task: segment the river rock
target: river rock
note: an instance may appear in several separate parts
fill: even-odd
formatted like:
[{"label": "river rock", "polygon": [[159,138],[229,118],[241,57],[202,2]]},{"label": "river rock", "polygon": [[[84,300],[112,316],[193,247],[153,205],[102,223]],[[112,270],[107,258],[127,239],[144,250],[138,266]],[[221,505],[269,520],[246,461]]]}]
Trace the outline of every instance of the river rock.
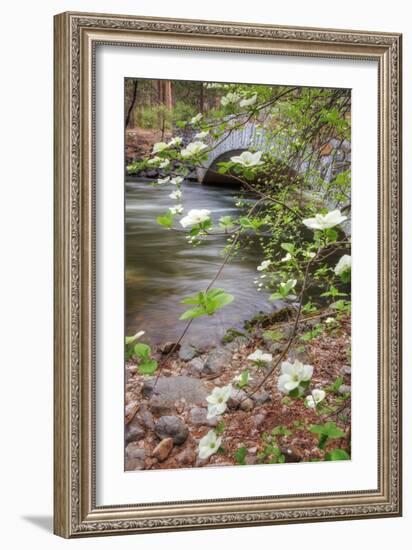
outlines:
[{"label": "river rock", "polygon": [[350,376],[351,374],[351,367],[347,365],[346,365],[342,367],[341,367],[340,371],[342,375],[346,375]]},{"label": "river rock", "polygon": [[162,416],[155,424],[155,432],[160,439],[172,438],[174,443],[177,445],[184,443],[188,436],[188,429],[181,419],[175,416]]},{"label": "river rock", "polygon": [[284,347],[283,344],[282,344],[278,342],[273,342],[267,346],[270,353],[274,355],[282,351],[283,347]]},{"label": "river rock", "polygon": [[138,447],[137,442],[132,442],[127,445],[126,450],[126,470],[141,470],[145,468],[146,451],[142,448]]},{"label": "river rock", "polygon": [[263,404],[271,400],[271,396],[268,392],[264,391],[260,391],[253,395],[252,398],[257,404]]},{"label": "river rock", "polygon": [[249,412],[254,409],[254,402],[251,398],[247,398],[247,399],[241,401],[240,404],[240,409],[244,411]]},{"label": "river rock", "polygon": [[131,422],[135,415],[139,407],[139,403],[136,401],[131,401],[129,402],[128,402],[125,408],[125,419],[126,423],[127,423]]},{"label": "river rock", "polygon": [[126,437],[126,442],[129,443],[133,441],[137,441],[143,438],[145,434],[145,432],[140,423],[140,418],[136,415],[130,423],[126,425],[125,435]]},{"label": "river rock", "polygon": [[264,423],[267,417],[267,414],[265,413],[259,413],[253,417],[253,422],[255,426],[257,429],[261,427]]},{"label": "river rock", "polygon": [[190,410],[189,416],[189,420],[191,424],[199,426],[200,425],[210,426],[215,427],[218,423],[218,418],[214,417],[209,419],[207,417],[207,409],[200,407],[195,407]]},{"label": "river rock", "polygon": [[157,414],[166,414],[175,411],[175,403],[184,399],[187,404],[200,405],[206,404],[206,399],[208,392],[202,382],[198,379],[187,376],[178,376],[164,377],[160,376],[155,384],[155,378],[144,381],[142,392],[144,396],[150,398],[149,407],[152,413]]},{"label": "river rock", "polygon": [[184,361],[189,361],[193,359],[198,353],[198,350],[193,346],[189,344],[183,344],[180,349],[178,354],[180,359]]},{"label": "river rock", "polygon": [[338,390],[340,394],[344,394],[351,393],[351,386],[344,384],[342,384],[339,388],[339,390]]},{"label": "river rock", "polygon": [[245,399],[247,394],[242,390],[236,388],[232,388],[232,391],[230,396],[227,402],[227,404],[230,409],[234,409],[238,407],[243,399]]},{"label": "river rock", "polygon": [[224,368],[230,361],[232,357],[232,353],[230,350],[223,348],[218,348],[210,353],[207,358],[203,368],[202,373],[208,376],[218,375],[222,372]]},{"label": "river rock", "polygon": [[187,367],[190,373],[194,375],[200,376],[202,373],[205,361],[202,357],[196,357],[187,363]]},{"label": "river rock", "polygon": [[233,353],[238,351],[249,343],[249,341],[247,337],[243,336],[238,336],[224,346],[225,350],[229,350],[228,351]]},{"label": "river rock", "polygon": [[157,445],[153,451],[152,456],[156,458],[161,462],[167,459],[173,447],[173,440],[171,437],[167,437],[169,438],[162,439],[158,445]]},{"label": "river rock", "polygon": [[141,426],[148,430],[153,430],[154,428],[154,421],[153,416],[145,405],[142,405],[137,415],[136,416]]},{"label": "river rock", "polygon": [[175,457],[177,462],[182,465],[188,465],[193,464],[196,460],[196,454],[194,450],[188,447],[182,451]]}]

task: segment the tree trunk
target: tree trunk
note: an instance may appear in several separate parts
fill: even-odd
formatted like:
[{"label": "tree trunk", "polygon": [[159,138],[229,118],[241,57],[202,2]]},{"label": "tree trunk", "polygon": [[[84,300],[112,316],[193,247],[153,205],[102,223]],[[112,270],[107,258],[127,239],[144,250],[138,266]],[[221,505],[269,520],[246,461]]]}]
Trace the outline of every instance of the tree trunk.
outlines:
[{"label": "tree trunk", "polygon": [[133,83],[133,85],[132,98],[126,115],[125,124],[125,128],[129,128],[130,120],[133,123],[131,127],[134,127],[134,120],[132,116],[132,113],[134,110],[135,105],[137,96],[137,88],[138,82],[136,79]]}]

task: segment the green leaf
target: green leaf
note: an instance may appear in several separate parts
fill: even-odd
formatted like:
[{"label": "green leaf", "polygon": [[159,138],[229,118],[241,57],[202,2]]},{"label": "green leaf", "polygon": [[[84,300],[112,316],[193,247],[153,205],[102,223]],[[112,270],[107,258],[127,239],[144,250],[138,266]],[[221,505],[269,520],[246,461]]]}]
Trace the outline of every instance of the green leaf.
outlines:
[{"label": "green leaf", "polygon": [[157,369],[158,365],[157,361],[153,359],[143,360],[138,366],[138,369],[140,373],[146,375],[150,375],[154,373]]},{"label": "green leaf", "polygon": [[158,216],[156,220],[159,224],[169,229],[171,228],[173,224],[174,216],[169,210],[166,214]]},{"label": "green leaf", "polygon": [[344,378],[341,376],[340,375],[330,387],[330,391],[335,392],[335,393],[339,391],[339,389],[343,383],[344,382]]},{"label": "green leaf", "polygon": [[237,464],[241,465],[245,465],[245,460],[247,453],[247,448],[243,446],[242,445],[235,453],[235,460]]},{"label": "green leaf", "polygon": [[225,424],[224,421],[219,421],[214,430],[215,434],[218,436],[222,434],[225,428]]},{"label": "green leaf", "polygon": [[139,343],[134,346],[134,352],[136,356],[144,360],[150,357],[151,349],[147,344]]},{"label": "green leaf", "polygon": [[293,254],[295,249],[294,245],[291,243],[281,243],[280,247],[291,254]]},{"label": "green leaf", "polygon": [[248,385],[249,379],[249,371],[250,370],[246,369],[241,373],[239,381],[237,382],[237,386],[240,388],[242,388]]},{"label": "green leaf", "polygon": [[192,308],[183,313],[180,318],[182,320],[186,320],[196,318],[205,315],[212,315],[217,310],[229,304],[234,300],[234,296],[219,288],[215,288],[205,292],[200,292],[194,295],[184,298],[181,303],[196,305],[199,307]]},{"label": "green leaf", "polygon": [[277,342],[283,339],[283,334],[281,331],[275,330],[268,330],[263,333],[263,336],[267,339],[273,340],[273,341]]},{"label": "green leaf", "polygon": [[197,318],[203,315],[207,314],[207,313],[203,307],[200,306],[195,308],[191,308],[185,311],[179,318],[181,320],[188,320]]},{"label": "green leaf", "polygon": [[326,422],[324,426],[324,433],[330,438],[340,438],[345,436],[345,433],[339,428],[338,428],[334,422]]},{"label": "green leaf", "polygon": [[210,298],[212,301],[215,310],[216,309],[221,308],[230,303],[234,300],[234,296],[230,294],[223,291],[222,291],[218,294],[217,294]]},{"label": "green leaf", "polygon": [[194,305],[201,303],[203,292],[200,292],[196,294],[185,298],[181,300],[181,303],[185,304],[189,304]]},{"label": "green leaf", "polygon": [[330,452],[329,452],[325,455],[325,459],[328,461],[346,460],[350,460],[350,456],[349,455],[345,450],[337,448]]}]

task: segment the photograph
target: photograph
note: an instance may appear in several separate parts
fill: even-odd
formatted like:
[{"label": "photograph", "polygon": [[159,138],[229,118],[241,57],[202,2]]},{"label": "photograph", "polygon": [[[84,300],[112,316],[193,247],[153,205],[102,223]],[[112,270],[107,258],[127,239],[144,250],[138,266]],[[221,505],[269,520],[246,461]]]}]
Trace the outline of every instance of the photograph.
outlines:
[{"label": "photograph", "polygon": [[278,464],[351,460],[351,89],[299,86],[177,80],[124,78],[124,266],[124,411],[124,471]]}]

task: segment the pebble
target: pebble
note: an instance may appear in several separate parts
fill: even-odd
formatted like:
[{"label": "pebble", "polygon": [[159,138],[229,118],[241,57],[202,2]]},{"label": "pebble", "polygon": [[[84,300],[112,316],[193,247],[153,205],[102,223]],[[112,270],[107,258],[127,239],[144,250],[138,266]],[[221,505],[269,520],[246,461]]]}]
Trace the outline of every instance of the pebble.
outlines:
[{"label": "pebble", "polygon": [[198,350],[193,346],[189,344],[183,344],[180,349],[178,354],[180,359],[184,361],[189,361],[193,359],[198,354]]},{"label": "pebble", "polygon": [[189,370],[190,374],[201,376],[202,372],[204,366],[205,360],[199,357],[195,357],[187,363],[187,367]]},{"label": "pebble", "polygon": [[248,398],[240,402],[240,409],[244,411],[249,412],[254,409],[254,401],[250,398]]},{"label": "pebble", "polygon": [[351,393],[351,386],[343,384],[339,387],[339,393],[342,394]]},{"label": "pebble", "polygon": [[141,470],[145,468],[146,453],[145,449],[138,447],[138,442],[132,442],[127,445],[126,450],[126,470]]},{"label": "pebble", "polygon": [[218,423],[218,418],[214,417],[209,419],[207,417],[207,409],[200,407],[195,407],[190,410],[189,416],[189,420],[191,424],[199,426],[200,425],[210,426],[215,427]]},{"label": "pebble", "polygon": [[162,416],[155,424],[155,432],[157,436],[161,439],[172,438],[174,442],[177,446],[185,442],[188,436],[188,429],[184,423],[181,419],[175,416]]},{"label": "pebble", "polygon": [[180,453],[175,457],[178,462],[183,465],[187,465],[192,464],[196,461],[196,454],[193,449],[187,448]]},{"label": "pebble", "polygon": [[340,369],[341,374],[344,375],[351,375],[351,367],[346,365]]},{"label": "pebble", "polygon": [[133,441],[137,441],[143,438],[145,434],[145,432],[140,423],[138,416],[135,416],[130,423],[126,425],[125,436],[126,434],[126,442],[129,443]]},{"label": "pebble", "polygon": [[203,367],[202,372],[207,375],[218,375],[222,372],[224,368],[230,361],[232,357],[232,353],[228,350],[224,348],[220,348],[213,351],[209,354]]},{"label": "pebble", "polygon": [[162,439],[158,445],[157,445],[153,451],[152,456],[156,458],[161,462],[165,460],[169,456],[171,451],[172,451],[173,445],[173,440],[171,437],[167,437],[169,438]]},{"label": "pebble", "polygon": [[271,396],[268,392],[264,391],[260,391],[262,392],[258,392],[252,396],[252,399],[258,404],[263,404],[271,400]]}]

